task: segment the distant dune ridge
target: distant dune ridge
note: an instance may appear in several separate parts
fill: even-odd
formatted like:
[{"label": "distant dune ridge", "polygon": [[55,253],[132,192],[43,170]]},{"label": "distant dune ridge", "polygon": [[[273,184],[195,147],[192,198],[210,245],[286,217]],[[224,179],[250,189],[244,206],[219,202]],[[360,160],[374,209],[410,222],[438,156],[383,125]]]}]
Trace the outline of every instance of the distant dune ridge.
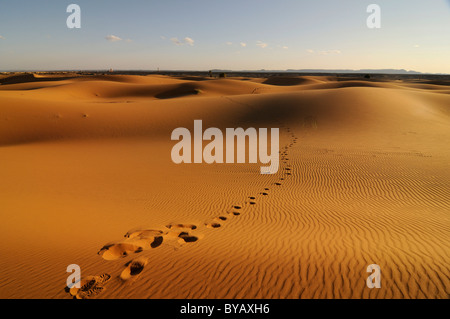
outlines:
[{"label": "distant dune ridge", "polygon": [[[450,147],[450,83],[449,79],[427,80],[382,80],[328,76],[229,77],[219,78],[187,76],[86,75],[63,73],[57,74],[16,74],[0,76],[0,209],[2,216],[0,239],[0,298],[450,298]],[[173,145],[170,134],[177,127],[193,128],[194,119],[201,119],[205,127],[280,128],[280,167],[275,175],[259,175],[260,164],[174,164],[170,156]],[[82,288],[67,289],[65,269],[70,263],[81,266]],[[381,267],[381,289],[366,288],[367,268],[372,263]]]}]

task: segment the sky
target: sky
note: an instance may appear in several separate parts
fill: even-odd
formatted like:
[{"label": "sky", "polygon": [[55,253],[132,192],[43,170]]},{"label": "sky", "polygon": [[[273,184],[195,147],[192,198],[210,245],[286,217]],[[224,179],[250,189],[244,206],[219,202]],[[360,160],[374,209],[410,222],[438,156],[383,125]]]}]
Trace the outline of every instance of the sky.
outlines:
[{"label": "sky", "polygon": [[[218,69],[241,70],[330,69],[403,69],[431,73],[450,73],[450,0],[237,0],[69,0],[0,0],[0,71],[25,70],[96,70],[112,68],[116,70],[203,70]],[[66,21],[71,13],[65,11],[71,3],[79,5],[81,12],[81,28],[68,28]],[[366,22],[371,13],[366,12],[369,4],[377,4],[381,9],[381,28],[369,28]]]}]

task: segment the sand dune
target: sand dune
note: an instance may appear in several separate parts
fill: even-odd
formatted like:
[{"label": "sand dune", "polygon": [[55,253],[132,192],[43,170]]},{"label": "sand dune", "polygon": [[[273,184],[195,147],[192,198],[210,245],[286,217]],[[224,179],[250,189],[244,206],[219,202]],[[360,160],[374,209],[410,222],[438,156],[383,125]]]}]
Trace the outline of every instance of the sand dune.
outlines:
[{"label": "sand dune", "polygon": [[[344,80],[335,77],[213,78],[115,75],[91,76],[29,74],[0,78],[0,208],[2,212],[0,274],[0,298],[450,298],[450,150],[447,143],[450,132],[450,90],[447,82]],[[171,160],[171,131],[179,126],[193,129],[194,119],[202,119],[206,127],[280,127],[280,169],[275,175],[259,175],[259,164],[174,164]],[[81,289],[65,289],[68,264],[80,264],[83,280]],[[366,288],[367,268],[371,263],[381,266],[382,289]]]}]

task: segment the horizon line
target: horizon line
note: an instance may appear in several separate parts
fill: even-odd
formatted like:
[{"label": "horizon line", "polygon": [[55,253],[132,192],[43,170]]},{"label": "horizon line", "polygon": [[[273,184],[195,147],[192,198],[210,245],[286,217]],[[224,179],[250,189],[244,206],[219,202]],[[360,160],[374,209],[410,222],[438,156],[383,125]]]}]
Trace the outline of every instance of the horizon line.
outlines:
[{"label": "horizon line", "polygon": [[207,69],[203,70],[181,69],[127,69],[123,68],[119,69],[109,68],[92,69],[86,68],[88,69],[15,69],[17,70],[8,69],[0,70],[0,73],[15,73],[38,72],[106,72],[110,73],[121,72],[147,72],[151,73],[162,72],[220,72],[240,73],[244,72],[261,73],[321,73],[328,74],[332,73],[353,74],[359,74],[363,73],[376,74],[403,75],[450,75],[450,73],[433,73],[402,69],[389,69],[391,68],[383,69],[289,69],[279,70],[275,69],[271,70],[263,69],[243,70],[223,69]]}]

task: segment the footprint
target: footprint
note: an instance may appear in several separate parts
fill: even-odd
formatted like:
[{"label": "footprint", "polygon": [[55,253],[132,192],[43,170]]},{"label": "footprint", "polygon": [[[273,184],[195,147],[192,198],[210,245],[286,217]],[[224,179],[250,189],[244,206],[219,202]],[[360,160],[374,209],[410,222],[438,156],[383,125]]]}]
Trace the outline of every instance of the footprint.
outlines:
[{"label": "footprint", "polygon": [[224,216],[220,216],[213,219],[212,222],[205,223],[206,227],[209,228],[218,228],[222,226],[221,222],[223,222],[227,220],[228,218]]},{"label": "footprint", "polygon": [[140,245],[136,242],[137,243],[133,243],[121,242],[119,243],[108,244],[102,247],[98,253],[103,259],[108,260],[114,260],[125,257],[132,253],[138,253],[143,251],[145,245]]},{"label": "footprint", "polygon": [[239,216],[240,214],[241,213],[236,211],[232,211],[227,213],[231,216]]},{"label": "footprint", "polygon": [[164,232],[160,230],[146,229],[142,229],[144,230],[132,230],[127,232],[124,236],[125,237],[130,239],[141,240],[145,242],[150,245],[151,248],[156,248],[160,246],[162,244]]},{"label": "footprint", "polygon": [[163,231],[159,230],[147,229],[134,229],[129,231],[123,236],[131,239],[136,237],[143,238],[147,238],[159,236],[163,234]]},{"label": "footprint", "polygon": [[208,223],[204,224],[207,226],[205,227],[212,228],[220,228],[221,226],[221,224],[217,222],[211,222],[213,223]]},{"label": "footprint", "polygon": [[126,268],[124,269],[120,275],[120,278],[125,281],[140,274],[143,270],[148,261],[148,258],[142,256],[138,258],[130,261],[125,264]]},{"label": "footprint", "polygon": [[172,230],[179,229],[189,229],[194,230],[198,227],[196,225],[192,224],[170,224],[166,226],[167,228]]},{"label": "footprint", "polygon": [[69,291],[70,295],[77,299],[86,299],[95,296],[101,292],[105,289],[103,285],[110,280],[111,276],[107,273],[97,276],[89,276],[81,280],[80,284],[80,288],[72,287]]},{"label": "footprint", "polygon": [[268,196],[269,194],[265,192],[261,192],[260,194],[264,196]]},{"label": "footprint", "polygon": [[250,201],[246,201],[246,204],[255,205],[256,205],[256,200],[255,202],[256,197],[254,196],[249,196],[248,199],[249,197]]},{"label": "footprint", "polygon": [[188,231],[198,229],[197,225],[191,224],[170,224],[166,226],[166,227],[171,230],[169,231],[163,236],[169,240],[177,240],[179,244],[182,244],[195,242],[199,239],[199,235],[196,236],[192,234]]},{"label": "footprint", "polygon": [[98,254],[102,256],[103,259],[108,260],[114,260],[125,257],[133,253],[139,253],[145,250],[152,248],[156,248],[160,246],[163,242],[163,237],[164,233],[162,230],[146,229],[133,229],[129,231],[123,236],[127,239],[122,241],[118,242],[109,243],[105,245],[99,250]]},{"label": "footprint", "polygon": [[283,185],[281,183],[277,182],[274,184],[278,186]]},{"label": "footprint", "polygon": [[163,242],[163,236],[157,236],[157,238],[156,236],[151,244],[150,243],[151,248],[156,248],[160,246]]},{"label": "footprint", "polygon": [[179,242],[182,243],[191,243],[196,242],[199,238],[190,234],[187,232],[181,232],[178,236],[179,238]]}]

